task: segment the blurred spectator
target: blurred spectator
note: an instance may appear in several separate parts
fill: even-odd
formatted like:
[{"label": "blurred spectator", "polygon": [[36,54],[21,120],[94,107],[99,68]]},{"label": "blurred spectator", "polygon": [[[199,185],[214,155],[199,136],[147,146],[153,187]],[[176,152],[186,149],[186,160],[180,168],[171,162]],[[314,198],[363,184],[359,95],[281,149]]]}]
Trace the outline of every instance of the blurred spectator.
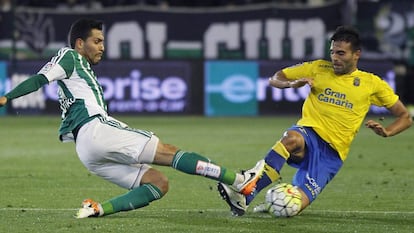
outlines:
[{"label": "blurred spectator", "polygon": [[11,10],[11,5],[12,7],[11,0],[0,0],[0,11],[3,12],[7,12]]},{"label": "blurred spectator", "polygon": [[67,0],[63,2],[57,4],[57,9],[60,10],[68,10],[68,9],[80,11],[85,11],[89,9],[101,9],[103,6],[101,2],[100,1],[92,0],[87,1],[71,0]]}]

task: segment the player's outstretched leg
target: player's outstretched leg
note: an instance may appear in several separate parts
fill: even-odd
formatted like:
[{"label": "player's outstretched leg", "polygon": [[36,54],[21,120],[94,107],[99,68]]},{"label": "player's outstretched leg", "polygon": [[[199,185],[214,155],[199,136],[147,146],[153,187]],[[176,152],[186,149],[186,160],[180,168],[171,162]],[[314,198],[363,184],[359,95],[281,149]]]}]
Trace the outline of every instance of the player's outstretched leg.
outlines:
[{"label": "player's outstretched leg", "polygon": [[246,197],[246,204],[248,205],[260,191],[281,178],[279,173],[281,169],[286,162],[290,155],[289,153],[281,141],[278,141],[267,154],[264,159],[258,162],[255,167],[247,171],[248,173],[255,172],[259,174],[255,179],[245,180],[242,184],[238,186],[239,192],[243,193]]},{"label": "player's outstretched leg", "polygon": [[112,214],[123,211],[128,211],[146,206],[152,201],[162,198],[163,194],[156,186],[149,184],[145,184],[136,188],[135,188],[124,194],[111,199],[102,203],[99,203],[90,199],[86,199],[86,200],[82,202],[82,208],[79,209],[75,216],[77,218],[97,217],[104,216]]},{"label": "player's outstretched leg", "polygon": [[204,176],[217,181],[230,185],[234,187],[244,180],[244,177],[240,174],[229,170],[222,166],[218,165],[209,159],[201,155],[194,152],[187,152],[179,150],[176,153],[173,158],[172,167],[180,171],[188,174]]}]

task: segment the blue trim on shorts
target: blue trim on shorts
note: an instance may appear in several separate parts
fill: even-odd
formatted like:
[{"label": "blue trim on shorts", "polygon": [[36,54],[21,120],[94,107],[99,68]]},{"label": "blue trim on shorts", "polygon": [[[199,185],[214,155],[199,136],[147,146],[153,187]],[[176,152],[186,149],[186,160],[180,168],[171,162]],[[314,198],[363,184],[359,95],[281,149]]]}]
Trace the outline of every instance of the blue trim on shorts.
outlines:
[{"label": "blue trim on shorts", "polygon": [[340,158],[338,152],[334,149],[325,141],[310,127],[299,126],[295,125],[287,130],[293,130],[299,132],[304,137],[305,143],[305,155],[303,161],[296,163],[287,161],[289,165],[298,169],[292,180],[292,184],[301,188],[305,193],[311,202],[315,199],[338,172],[344,163]]}]

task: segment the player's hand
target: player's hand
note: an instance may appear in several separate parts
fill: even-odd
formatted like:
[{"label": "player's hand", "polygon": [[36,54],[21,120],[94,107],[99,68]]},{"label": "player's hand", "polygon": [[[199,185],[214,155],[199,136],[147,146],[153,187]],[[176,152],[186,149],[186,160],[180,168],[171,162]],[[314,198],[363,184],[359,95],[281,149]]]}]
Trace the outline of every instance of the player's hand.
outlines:
[{"label": "player's hand", "polygon": [[384,137],[388,137],[389,133],[387,131],[383,126],[382,124],[373,120],[368,120],[365,124],[366,127],[372,129],[376,134],[381,136]]},{"label": "player's hand", "polygon": [[7,104],[7,97],[3,96],[1,97],[0,98],[0,107],[1,107]]}]

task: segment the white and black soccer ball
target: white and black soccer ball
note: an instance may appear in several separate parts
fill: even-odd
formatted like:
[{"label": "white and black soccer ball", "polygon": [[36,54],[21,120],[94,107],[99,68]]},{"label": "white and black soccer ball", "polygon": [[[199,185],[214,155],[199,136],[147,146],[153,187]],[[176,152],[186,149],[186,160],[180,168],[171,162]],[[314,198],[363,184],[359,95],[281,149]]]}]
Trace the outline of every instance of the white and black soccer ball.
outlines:
[{"label": "white and black soccer ball", "polygon": [[301,195],[296,186],[289,184],[285,183],[281,183],[276,185],[268,190],[265,196],[265,202],[269,212],[272,216],[279,217],[291,217],[296,215],[300,212],[301,208]]}]

